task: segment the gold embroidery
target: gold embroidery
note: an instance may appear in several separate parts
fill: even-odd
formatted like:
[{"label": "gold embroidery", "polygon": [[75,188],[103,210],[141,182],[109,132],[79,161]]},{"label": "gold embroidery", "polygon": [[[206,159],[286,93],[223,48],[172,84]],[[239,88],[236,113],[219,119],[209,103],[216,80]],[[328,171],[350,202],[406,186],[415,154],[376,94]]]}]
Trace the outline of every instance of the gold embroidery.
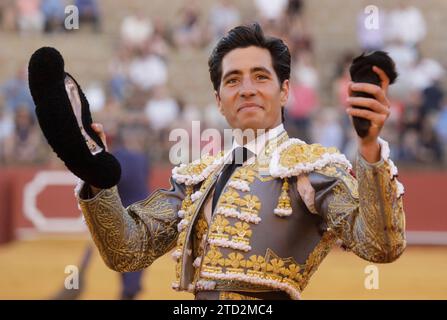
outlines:
[{"label": "gold embroidery", "polygon": [[[204,262],[201,270],[214,274],[232,275],[236,274],[240,277],[245,275],[255,277],[266,280],[274,280],[280,283],[287,283],[294,287],[299,291],[301,286],[302,276],[299,271],[306,270],[306,268],[302,267],[292,258],[281,258],[274,253],[271,249],[267,249],[265,256],[253,255],[246,259],[244,254],[237,252],[230,252],[225,259],[224,269],[220,263],[223,255],[219,248],[213,247],[209,253],[210,256]],[[220,288],[233,288],[239,286],[238,282],[243,282],[243,280],[227,280],[227,282],[219,280]],[[255,284],[251,284],[251,289],[265,289],[265,285]],[[204,279],[210,280],[208,277]],[[227,283],[227,287],[225,287],[225,283]],[[276,289],[271,287],[269,289]]]},{"label": "gold embroidery", "polygon": [[240,205],[242,206],[241,211],[247,213],[251,214],[258,215],[259,212],[261,208],[261,203],[258,197],[254,195],[245,195],[242,200],[241,198]]},{"label": "gold embroidery", "polygon": [[273,177],[268,174],[268,175],[261,176],[263,175],[259,174],[257,175],[257,179],[258,179],[262,182],[269,182],[274,180],[277,179]]},{"label": "gold embroidery", "polygon": [[210,234],[210,238],[217,239],[229,239],[229,235],[227,233],[231,232],[232,227],[231,226],[229,222],[225,217],[221,215],[217,215],[212,224],[211,225],[211,230],[212,234]]},{"label": "gold embroidery", "polygon": [[206,233],[208,230],[208,224],[205,218],[203,217],[202,217],[198,220],[195,232],[196,239],[200,241]]},{"label": "gold embroidery", "polygon": [[260,299],[237,293],[233,292],[231,292],[221,291],[219,294],[219,300],[260,300]]},{"label": "gold embroidery", "polygon": [[269,167],[271,159],[272,153],[276,148],[289,139],[288,134],[285,132],[279,135],[279,136],[268,141],[266,145],[260,153],[256,159],[257,167],[259,174],[258,178],[262,181],[264,181],[262,176],[266,176],[265,179],[269,181],[275,179],[269,175]]},{"label": "gold embroidery", "polygon": [[290,279],[290,280],[300,282],[302,278],[302,276],[300,273],[300,268],[299,266],[295,264],[291,264],[288,268],[283,268],[282,273]]},{"label": "gold embroidery", "polygon": [[184,199],[182,202],[181,208],[184,210],[186,210],[190,209],[192,204],[191,195],[193,191],[193,186],[187,186],[186,189],[186,194]]},{"label": "gold embroidery", "polygon": [[227,268],[227,272],[232,273],[242,273],[244,269],[240,268],[245,266],[244,256],[240,253],[231,252],[225,260],[225,266],[229,268]]},{"label": "gold embroidery", "polygon": [[252,233],[252,231],[249,224],[244,222],[237,222],[230,232],[233,235],[235,235],[240,238],[244,238],[247,237],[247,238],[251,237]]},{"label": "gold embroidery", "polygon": [[[248,292],[271,292],[272,288],[264,285],[256,284],[234,280],[228,280],[214,279],[210,281],[212,281],[216,284],[215,289],[216,290],[228,290]],[[277,292],[277,289],[272,290]]]},{"label": "gold embroidery", "polygon": [[211,264],[213,266],[219,265],[224,266],[224,261],[222,253],[216,248],[211,248],[207,254],[204,261],[206,265],[207,264]]},{"label": "gold embroidery", "polygon": [[397,188],[389,173],[389,166],[387,162],[377,165],[370,165],[358,160],[356,164],[356,171],[358,179],[358,198],[356,198],[357,192],[351,188],[355,189],[356,184],[346,171],[338,170],[336,176],[341,180],[332,190],[327,202],[327,218],[328,226],[335,231],[342,240],[344,245],[361,257],[371,262],[390,262],[396,259],[403,251],[405,247],[404,220],[404,215],[401,203],[402,199],[397,197]]},{"label": "gold embroidery", "polygon": [[197,176],[201,175],[204,171],[206,169],[211,165],[212,165],[215,160],[220,158],[223,156],[223,152],[219,152],[216,156],[206,155],[202,156],[200,160],[189,164],[182,167],[178,167],[177,169],[177,173],[182,175],[189,176]]},{"label": "gold embroidery", "polygon": [[253,255],[246,261],[246,267],[253,270],[257,272],[265,269],[266,267],[265,258],[261,256]]},{"label": "gold embroidery", "polygon": [[[245,222],[256,223],[258,213],[261,207],[261,203],[258,197],[253,195],[245,195],[242,199],[237,191],[232,188],[228,188],[219,199],[217,206],[217,213],[212,219],[210,233],[208,237],[211,240],[221,240],[230,241],[226,243],[213,242],[214,245],[235,247],[238,250],[249,250],[250,239],[252,232],[250,224]],[[230,224],[230,220],[225,217],[225,210],[230,210],[229,214],[232,219],[244,220],[234,222],[234,226]],[[253,216],[251,218],[246,216],[242,217],[242,214]],[[237,246],[241,244],[244,246]]]},{"label": "gold embroidery", "polygon": [[[190,220],[190,218],[192,214],[191,210],[194,208],[193,203],[191,200],[191,195],[193,191],[193,186],[187,186],[186,189],[186,194],[184,200],[182,201],[181,210],[185,211],[184,212],[184,216],[183,219]],[[180,232],[177,241],[177,246],[176,250],[180,251],[181,252],[183,248],[184,243],[185,243],[187,228],[186,228]],[[177,269],[176,276],[177,274],[179,278],[180,276],[180,272],[178,272],[179,268],[181,269],[181,267],[177,266],[176,271]]]},{"label": "gold embroidery", "polygon": [[80,205],[93,239],[106,265],[115,270],[121,272],[140,270],[150,265],[153,261],[173,248],[178,234],[177,229],[177,207],[180,203],[176,204],[168,199],[170,193],[158,190],[147,199],[131,205],[127,210],[122,206],[116,187],[103,190],[97,197],[91,200],[79,200]]},{"label": "gold embroidery", "polygon": [[255,173],[249,166],[244,166],[246,167],[242,167],[237,170],[236,170],[231,179],[234,180],[241,180],[245,181],[249,183],[252,183],[255,179],[256,174]]},{"label": "gold embroidery", "polygon": [[280,274],[284,266],[284,262],[282,260],[278,259],[272,259],[268,265],[267,263],[267,271],[270,271],[276,274]]},{"label": "gold embroidery", "polygon": [[229,190],[225,192],[222,196],[222,198],[220,206],[223,206],[231,208],[236,208],[240,203],[240,198],[239,194],[235,190],[229,189]]},{"label": "gold embroidery", "polygon": [[279,162],[280,165],[287,168],[291,168],[295,167],[298,163],[312,163],[318,160],[324,153],[333,154],[338,153],[338,150],[335,148],[326,148],[319,144],[310,144],[312,145],[304,144],[294,144],[289,147],[281,152]]},{"label": "gold embroidery", "polygon": [[335,243],[337,239],[336,235],[330,231],[324,233],[320,241],[310,254],[307,259],[305,264],[301,271],[303,273],[295,277],[298,282],[301,278],[300,286],[300,290],[303,291],[311,277],[318,268],[321,263],[330,251],[332,247]]},{"label": "gold embroidery", "polygon": [[314,171],[323,174],[327,176],[335,177],[340,179],[345,183],[353,197],[358,199],[359,197],[358,187],[358,183],[356,179],[350,174],[346,172],[346,169],[342,168],[340,165],[336,164],[332,165],[325,166],[324,168]]},{"label": "gold embroidery", "polygon": [[[192,229],[191,225],[193,222],[195,215],[206,197],[210,188],[213,183],[215,179],[215,172],[214,172],[208,176],[208,177],[202,184],[199,190],[202,194],[201,199],[193,202],[191,200],[191,195],[193,190],[193,186],[187,186],[187,195],[182,203],[182,210],[184,207],[185,215],[184,219],[187,219],[189,222],[188,226],[181,231],[178,238],[177,244],[176,251],[181,253],[181,255],[177,262],[175,270],[176,270],[176,282],[180,284],[183,271],[183,256],[189,235]],[[197,276],[195,276],[193,280],[197,280]],[[202,221],[201,226],[205,227]],[[194,240],[193,242],[193,250],[194,248]],[[200,244],[197,245],[200,247]]]}]

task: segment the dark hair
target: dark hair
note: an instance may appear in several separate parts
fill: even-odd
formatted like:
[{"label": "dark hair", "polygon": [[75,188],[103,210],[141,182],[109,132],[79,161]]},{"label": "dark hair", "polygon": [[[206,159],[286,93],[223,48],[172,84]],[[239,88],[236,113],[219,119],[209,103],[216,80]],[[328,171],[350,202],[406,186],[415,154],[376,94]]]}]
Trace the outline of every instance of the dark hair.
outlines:
[{"label": "dark hair", "polygon": [[210,55],[208,62],[210,77],[214,88],[217,92],[221,82],[222,72],[222,61],[225,55],[231,51],[238,48],[245,48],[250,46],[254,46],[266,49],[270,52],[274,70],[279,80],[281,87],[284,80],[290,79],[291,58],[290,53],[288,48],[281,39],[273,37],[265,37],[261,27],[257,22],[251,25],[238,26],[230,30],[227,35],[222,38],[217,44]]}]

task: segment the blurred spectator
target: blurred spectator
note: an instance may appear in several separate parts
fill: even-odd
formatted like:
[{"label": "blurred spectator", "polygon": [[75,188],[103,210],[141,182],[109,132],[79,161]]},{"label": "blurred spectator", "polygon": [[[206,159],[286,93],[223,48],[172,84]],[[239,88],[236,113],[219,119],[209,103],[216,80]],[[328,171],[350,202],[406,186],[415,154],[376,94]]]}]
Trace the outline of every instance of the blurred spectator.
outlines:
[{"label": "blurred spectator", "polygon": [[335,103],[339,106],[341,110],[345,111],[344,110],[347,105],[346,99],[348,98],[348,87],[351,80],[349,70],[351,64],[354,57],[354,54],[351,52],[345,52],[339,60],[339,63],[337,63],[337,68],[335,71],[335,75],[333,83],[333,95]]},{"label": "blurred spectator", "polygon": [[417,90],[413,90],[408,92],[408,98],[404,102],[405,106],[402,117],[402,131],[410,129],[415,129],[419,132],[421,130],[422,120],[420,116],[421,112],[420,111],[422,104],[422,93]]},{"label": "blurred spectator", "polygon": [[16,0],[17,20],[18,28],[21,32],[26,33],[41,32],[44,28],[45,21],[44,16],[40,9],[41,4],[41,0]]},{"label": "blurred spectator", "polygon": [[311,121],[311,117],[318,107],[318,91],[317,93],[319,82],[317,72],[313,64],[311,52],[307,51],[303,51],[298,54],[297,62],[292,71],[293,81],[291,83],[291,90],[290,101],[287,107],[287,120],[290,124],[290,128],[293,132],[292,134],[305,141],[309,141],[310,136],[309,132]]},{"label": "blurred spectator", "polygon": [[447,99],[444,99],[441,110],[438,115],[434,128],[437,135],[443,148],[443,157],[444,161],[447,160]]},{"label": "blurred spectator", "polygon": [[444,95],[441,83],[442,78],[444,74],[444,69],[438,62],[432,59],[423,58],[420,54],[415,64],[409,72],[408,79],[409,77],[410,90],[417,90],[421,92],[422,102],[419,116],[422,122],[428,114],[440,111]]},{"label": "blurred spectator", "polygon": [[108,83],[112,96],[120,102],[123,102],[126,97],[128,93],[129,85],[129,66],[131,58],[131,53],[129,47],[121,47],[116,50],[112,59],[109,64],[109,83]]},{"label": "blurred spectator", "polygon": [[176,100],[169,95],[168,89],[164,86],[157,86],[153,91],[153,95],[146,105],[145,112],[151,126],[151,128],[157,131],[170,128],[170,127],[177,118],[179,114],[179,106]]},{"label": "blurred spectator", "polygon": [[144,109],[148,101],[151,96],[151,90],[144,90],[131,83],[128,88],[128,94],[123,104],[125,111],[130,115],[132,115],[132,117],[137,116],[142,120],[146,120],[146,117],[144,117]]},{"label": "blurred spectator", "polygon": [[3,142],[5,138],[11,135],[14,129],[14,120],[12,112],[7,111],[1,95],[0,96],[0,164],[3,158]]},{"label": "blurred spectator", "polygon": [[167,67],[165,62],[159,57],[151,53],[149,47],[145,53],[131,62],[129,68],[129,77],[131,82],[135,85],[142,90],[149,90],[153,87],[158,85],[162,85],[166,84],[167,80]]},{"label": "blurred spectator", "polygon": [[0,87],[0,91],[4,96],[5,102],[5,106],[7,111],[14,112],[20,106],[25,106],[29,110],[34,110],[34,103],[31,96],[29,89],[27,75],[27,69],[24,67],[18,70],[16,76],[5,83]]},{"label": "blurred spectator", "polygon": [[399,160],[407,162],[415,162],[420,160],[418,153],[420,143],[419,136],[421,130],[422,124],[420,116],[420,110],[422,102],[422,96],[420,91],[414,90],[409,92],[407,101],[405,101],[406,105],[403,114],[401,126],[402,126],[401,134],[399,155],[398,156]]},{"label": "blurred spectator", "polygon": [[97,112],[103,109],[105,104],[105,99],[106,99],[104,90],[103,89],[101,83],[95,81],[85,87],[84,92],[86,97],[89,102],[89,105],[91,112]]},{"label": "blurred spectator", "polygon": [[42,0],[41,9],[45,19],[45,32],[49,33],[52,32],[59,31],[63,30],[63,26],[65,17],[65,11],[64,13],[65,5],[64,1],[60,0]]},{"label": "blurred spectator", "polygon": [[[135,202],[145,199],[149,194],[148,177],[149,179],[149,160],[145,153],[144,145],[146,132],[145,129],[134,125],[131,123],[121,127],[117,147],[114,148],[113,155],[117,158],[121,165],[121,179],[117,186],[118,192],[122,201],[123,206],[126,207]],[[127,300],[135,299],[142,288],[142,281],[143,271],[121,273],[121,288],[120,299]]]},{"label": "blurred spectator", "polygon": [[127,115],[123,108],[122,104],[109,92],[106,96],[105,104],[103,109],[93,115],[95,122],[101,123],[104,127],[104,131],[107,132],[107,140],[112,146],[117,138],[118,140],[119,132],[119,124],[122,122],[127,120],[126,115]]},{"label": "blurred spectator", "polygon": [[306,87],[311,88],[318,91],[319,85],[319,78],[317,70],[315,66],[314,61],[313,53],[308,50],[300,50],[295,56],[295,62],[292,68],[292,75],[294,79],[297,83]]},{"label": "blurred spectator", "polygon": [[385,51],[388,52],[395,62],[399,74],[404,74],[410,70],[417,60],[418,55],[417,51],[413,48],[406,46],[400,41],[394,41],[385,47]]},{"label": "blurred spectator", "polygon": [[420,149],[420,143],[419,134],[416,129],[411,128],[404,133],[402,137],[401,146],[399,154],[399,160],[408,163],[412,163],[419,162],[423,156]]},{"label": "blurred spectator", "polygon": [[284,25],[286,33],[288,33],[288,37],[292,39],[292,41],[289,45],[290,51],[293,53],[301,48],[310,49],[309,43],[311,42],[309,33],[304,22],[304,4],[302,0],[288,0],[286,11],[286,17],[287,19]]},{"label": "blurred spectator", "polygon": [[318,112],[314,117],[311,129],[311,137],[310,142],[318,143],[326,147],[335,147],[341,150],[343,142],[343,131],[338,120],[338,116],[336,108],[325,108]]},{"label": "blurred spectator", "polygon": [[425,20],[421,12],[418,8],[406,2],[408,1],[400,0],[399,6],[390,12],[387,18],[388,24],[387,29],[387,38],[391,41],[397,41],[409,47],[415,47],[426,37],[426,25]]},{"label": "blurred spectator", "polygon": [[15,114],[14,125],[14,130],[11,135],[5,138],[3,148],[4,163],[9,164],[20,165],[27,164],[37,164],[45,160],[47,151],[45,147],[42,143],[40,131],[36,124],[35,120],[27,107],[18,107]]},{"label": "blurred spectator", "polygon": [[79,12],[79,22],[81,26],[84,23],[89,23],[93,25],[93,30],[97,32],[100,31],[101,27],[100,14],[97,0],[75,0],[74,5],[78,8]]},{"label": "blurred spectator", "polygon": [[392,89],[393,94],[401,99],[405,98],[407,91],[415,89],[422,90],[431,85],[434,73],[438,73],[441,68],[431,61],[422,58],[418,48],[419,43],[426,37],[426,26],[424,18],[419,9],[404,2],[400,1],[398,8],[391,11],[387,17],[386,39],[390,42],[386,49],[394,60],[398,71],[400,75],[399,79]]},{"label": "blurred spectator", "polygon": [[[355,130],[350,129],[352,130],[344,130],[345,138],[344,136],[343,146],[341,149],[342,151],[346,156],[349,161],[354,162],[357,156],[358,150],[358,146],[357,137],[358,137],[355,131]],[[352,128],[352,126],[351,122],[349,122],[350,128]]]},{"label": "blurred spectator", "polygon": [[[209,127],[224,130],[222,129],[227,128],[228,125],[224,117],[219,111],[218,107],[215,103],[211,103],[204,107],[204,111],[202,114],[207,125]],[[184,115],[188,115],[188,110],[186,110]]]},{"label": "blurred spectator", "polygon": [[437,114],[430,114],[424,118],[422,123],[421,138],[421,146],[423,150],[423,154],[426,155],[425,162],[428,164],[438,164],[442,163],[443,159],[443,153],[441,143],[441,141],[436,133],[435,127]]},{"label": "blurred spectator", "polygon": [[16,18],[16,13],[15,0],[3,0],[1,1],[0,2],[0,29],[2,29],[6,31],[11,31],[16,30],[17,25]]},{"label": "blurred spectator", "polygon": [[398,80],[390,89],[390,93],[391,91],[396,98],[404,99],[407,94],[408,90],[412,88],[413,84],[412,82],[411,73],[412,69],[416,63],[418,55],[417,50],[404,45],[400,42],[396,41],[391,43],[385,47],[385,51],[389,53],[390,57],[395,61],[397,72],[398,70],[399,76]]},{"label": "blurred spectator", "polygon": [[401,161],[409,163],[421,163],[430,164],[441,163],[443,160],[443,154],[441,142],[435,131],[435,116],[424,118],[424,121],[418,121],[417,127],[413,126],[407,126],[408,129],[404,131],[402,138],[399,159]]},{"label": "blurred spectator", "polygon": [[149,179],[149,160],[145,153],[145,147],[146,129],[131,122],[120,124],[120,132],[118,140],[112,152],[114,156],[118,159],[122,167],[122,174],[121,179],[118,185],[118,191],[125,207],[140,200],[145,199],[149,194],[148,177]]},{"label": "blurred spectator", "polygon": [[254,3],[257,10],[260,18],[264,23],[268,21],[277,21],[281,20],[288,6],[288,0],[254,0]]},{"label": "blurred spectator", "polygon": [[13,117],[11,113],[6,111],[3,105],[0,105],[0,143],[2,142],[5,137],[9,136],[13,131],[14,127],[14,122]]},{"label": "blurred spectator", "polygon": [[303,0],[288,0],[287,8],[286,11],[289,18],[301,18],[301,17],[303,13]]},{"label": "blurred spectator", "polygon": [[287,127],[291,131],[292,135],[297,137],[305,141],[309,141],[309,131],[311,123],[311,116],[318,106],[318,102],[316,92],[312,88],[297,84],[297,85],[292,86],[291,91],[290,101],[286,110],[286,120],[289,125]]},{"label": "blurred spectator", "polygon": [[414,64],[410,67],[409,76],[411,89],[424,90],[432,86],[437,82],[441,80],[444,74],[444,70],[440,63],[432,59],[423,57],[418,51]]},{"label": "blurred spectator", "polygon": [[217,4],[213,5],[210,11],[209,18],[212,34],[213,39],[218,39],[225,35],[226,32],[232,28],[240,24],[241,17],[239,11],[235,5],[234,7],[233,1],[229,0],[219,0]]},{"label": "blurred spectator", "polygon": [[173,36],[174,44],[179,48],[196,47],[200,47],[204,44],[203,41],[203,32],[200,25],[200,17],[201,15],[200,8],[195,0],[187,0],[184,6],[180,9],[179,16],[180,20],[179,25],[176,26],[173,31]]},{"label": "blurred spectator", "polygon": [[423,98],[423,102],[421,110],[421,117],[424,118],[428,115],[436,113],[441,110],[443,98],[444,98],[444,92],[441,86],[441,82],[435,82],[434,84],[426,88],[422,92]]},{"label": "blurred spectator", "polygon": [[151,36],[154,30],[150,20],[140,12],[136,11],[135,14],[125,17],[121,25],[121,36],[125,46],[128,46],[133,49],[141,49]]},{"label": "blurred spectator", "polygon": [[151,37],[149,41],[149,45],[152,53],[157,55],[166,61],[168,56],[169,46],[168,42],[170,36],[165,23],[159,18],[154,18],[153,23],[154,29]]}]

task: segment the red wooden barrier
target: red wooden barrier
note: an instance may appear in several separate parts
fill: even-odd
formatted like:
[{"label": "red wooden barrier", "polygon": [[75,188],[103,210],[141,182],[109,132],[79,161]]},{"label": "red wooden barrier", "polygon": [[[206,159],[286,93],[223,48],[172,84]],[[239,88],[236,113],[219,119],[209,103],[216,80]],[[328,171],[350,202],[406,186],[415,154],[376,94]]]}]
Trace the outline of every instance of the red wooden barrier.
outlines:
[{"label": "red wooden barrier", "polygon": [[[75,178],[70,173],[62,171],[47,171],[37,168],[2,168],[0,172],[0,243],[10,241],[21,230],[34,230],[50,232],[75,232],[85,230],[73,193]],[[408,231],[419,231],[442,232],[447,235],[447,213],[445,207],[447,196],[446,188],[447,184],[447,172],[439,172],[401,171],[399,179],[405,186],[404,206],[406,214]],[[152,190],[160,187],[169,188],[169,177],[172,169],[168,166],[153,168],[150,183]]]}]

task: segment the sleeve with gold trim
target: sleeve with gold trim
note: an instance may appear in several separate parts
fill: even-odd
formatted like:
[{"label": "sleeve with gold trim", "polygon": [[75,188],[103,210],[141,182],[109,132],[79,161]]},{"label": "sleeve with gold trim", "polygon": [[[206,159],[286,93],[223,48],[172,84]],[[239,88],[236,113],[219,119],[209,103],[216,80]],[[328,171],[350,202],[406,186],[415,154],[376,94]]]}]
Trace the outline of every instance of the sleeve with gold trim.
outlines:
[{"label": "sleeve with gold trim", "polygon": [[134,203],[127,208],[123,207],[116,187],[102,190],[93,198],[89,198],[90,186],[84,185],[79,194],[78,201],[93,239],[106,265],[117,272],[128,272],[142,269],[150,265],[153,261],[167,252],[175,246],[178,235],[177,224],[179,219],[177,213],[185,196],[184,187],[171,179],[171,190],[160,189],[151,194],[147,199]]},{"label": "sleeve with gold trim", "polygon": [[315,208],[324,218],[328,228],[334,231],[342,241],[345,248],[352,251],[358,256],[371,262],[386,263],[396,260],[402,253],[406,246],[405,233],[405,218],[402,200],[403,186],[396,180],[397,170],[391,160],[386,157],[374,164],[369,164],[359,154],[355,164],[356,179],[345,167],[338,165],[329,165],[310,174],[309,179],[315,191]]}]

